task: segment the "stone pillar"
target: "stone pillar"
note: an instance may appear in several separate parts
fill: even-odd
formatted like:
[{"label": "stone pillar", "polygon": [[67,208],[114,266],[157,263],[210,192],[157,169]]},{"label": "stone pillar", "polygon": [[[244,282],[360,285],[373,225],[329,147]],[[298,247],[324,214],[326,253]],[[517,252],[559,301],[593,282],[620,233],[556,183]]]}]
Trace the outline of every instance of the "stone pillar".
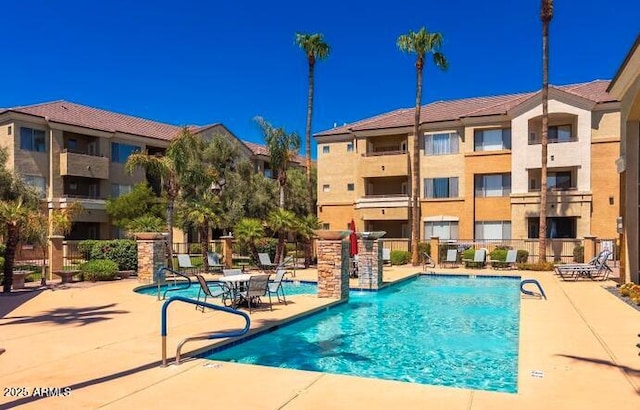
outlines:
[{"label": "stone pillar", "polygon": [[342,300],[347,300],[349,295],[349,243],[341,240],[317,240],[317,254],[318,260],[317,264],[318,278],[318,297],[323,298],[334,298]]},{"label": "stone pillar", "polygon": [[360,287],[365,287],[371,289],[378,289],[382,284],[383,269],[382,250],[377,239],[373,240],[367,239],[360,239],[358,242],[358,279]]},{"label": "stone pillar", "polygon": [[586,262],[590,260],[596,256],[596,237],[594,236],[585,236],[584,239],[584,262]]},{"label": "stone pillar", "polygon": [[232,268],[233,262],[233,236],[223,236],[219,238],[222,240],[223,246],[222,255],[225,268],[229,269]]},{"label": "stone pillar", "polygon": [[153,283],[154,279],[154,275],[160,267],[165,266],[166,260],[165,250],[166,246],[166,240],[160,235],[159,235],[150,239],[137,239],[138,267],[138,281],[147,284]]},{"label": "stone pillar", "polygon": [[433,235],[430,239],[430,256],[433,262],[436,266],[440,264],[439,258],[440,258],[439,246],[440,244],[439,237]]},{"label": "stone pillar", "polygon": [[64,247],[63,243],[64,239],[64,236],[58,235],[49,236],[48,247],[48,280],[53,280],[53,271],[62,271],[64,264]]}]

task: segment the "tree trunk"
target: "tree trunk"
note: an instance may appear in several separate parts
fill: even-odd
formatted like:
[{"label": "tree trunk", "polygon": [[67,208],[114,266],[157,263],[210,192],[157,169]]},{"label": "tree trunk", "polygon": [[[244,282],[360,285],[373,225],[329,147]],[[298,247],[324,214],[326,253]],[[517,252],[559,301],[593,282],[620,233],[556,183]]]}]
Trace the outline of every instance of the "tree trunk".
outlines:
[{"label": "tree trunk", "polygon": [[7,236],[6,241],[4,269],[3,272],[4,276],[3,283],[3,292],[8,294],[11,290],[13,279],[13,272],[16,249],[19,241],[19,229],[17,224],[11,223],[6,223],[6,232]]},{"label": "tree trunk", "polygon": [[173,268],[173,226],[174,204],[175,198],[171,197],[168,197],[167,202],[167,226],[168,230],[167,243],[167,256],[168,258],[167,263],[167,267]]},{"label": "tree trunk", "polygon": [[305,134],[306,152],[306,170],[308,194],[308,210],[309,214],[316,215],[313,197],[313,190],[311,184],[311,135],[312,119],[313,107],[314,85],[314,63],[311,59],[309,62],[308,83],[308,97],[307,118]]},{"label": "tree trunk", "polygon": [[419,224],[420,214],[419,204],[420,190],[420,142],[419,127],[421,108],[422,80],[422,71],[423,69],[422,60],[419,56],[416,65],[417,84],[416,91],[416,100],[414,120],[414,139],[412,165],[412,190],[411,213],[411,261],[413,266],[418,266],[420,262],[419,257],[418,247],[420,228]]},{"label": "tree trunk", "polygon": [[203,266],[204,272],[209,272],[209,266],[207,254],[209,245],[209,233],[210,231],[208,223],[204,223],[202,227],[201,225],[200,232],[201,254],[203,261]]},{"label": "tree trunk", "polygon": [[547,168],[548,146],[548,57],[549,53],[548,46],[548,38],[549,20],[543,20],[542,55],[542,60],[543,64],[542,71],[542,119],[541,142],[541,181],[540,202],[539,225],[539,259],[542,263],[546,261],[546,239],[547,225],[546,221],[547,215]]},{"label": "tree trunk", "polygon": [[284,253],[285,241],[285,232],[282,231],[278,233],[278,240],[274,264],[278,265],[282,259]]}]

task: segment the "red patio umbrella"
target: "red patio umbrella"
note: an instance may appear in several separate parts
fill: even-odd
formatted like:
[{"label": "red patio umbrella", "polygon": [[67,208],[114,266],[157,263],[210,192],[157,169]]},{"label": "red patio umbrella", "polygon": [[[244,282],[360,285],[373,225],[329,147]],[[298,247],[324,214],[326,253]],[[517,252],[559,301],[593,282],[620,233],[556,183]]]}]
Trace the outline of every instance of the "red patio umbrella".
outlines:
[{"label": "red patio umbrella", "polygon": [[354,220],[352,219],[350,223],[350,230],[352,231],[349,237],[350,245],[350,257],[354,258],[353,257],[358,254],[357,236],[355,232],[356,228]]}]

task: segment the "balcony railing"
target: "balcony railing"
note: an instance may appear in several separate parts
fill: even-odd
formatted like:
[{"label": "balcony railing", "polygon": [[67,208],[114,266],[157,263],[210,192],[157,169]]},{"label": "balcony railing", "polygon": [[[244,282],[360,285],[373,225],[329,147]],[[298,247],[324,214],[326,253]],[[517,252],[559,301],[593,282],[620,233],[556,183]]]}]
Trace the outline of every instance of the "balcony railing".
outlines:
[{"label": "balcony railing", "polygon": [[85,153],[76,153],[66,150],[60,153],[60,176],[75,176],[87,178],[104,179],[109,179],[109,159],[102,156],[97,156]]},{"label": "balcony railing", "polygon": [[386,199],[386,198],[390,199],[408,197],[408,194],[404,193],[398,193],[394,194],[366,194],[361,198],[368,199]]},{"label": "balcony railing", "polygon": [[99,157],[103,157],[105,156],[97,153],[93,153],[85,151],[78,150],[66,148],[61,152],[66,153],[68,153],[84,155]]},{"label": "balcony railing", "polygon": [[[546,192],[561,192],[572,191],[576,191],[579,189],[576,187],[563,188],[553,187],[548,187]],[[531,188],[527,191],[531,193],[541,192],[541,188]]]},{"label": "balcony railing", "polygon": [[63,198],[76,199],[83,199],[102,200],[106,200],[107,198],[106,196],[97,194],[85,194],[87,195],[79,194],[66,194],[66,193],[62,195]]},{"label": "balcony railing", "polygon": [[[561,143],[572,142],[577,142],[579,137],[575,136],[570,137],[572,138],[559,140],[554,138],[555,139],[548,138],[548,143],[551,144]],[[528,142],[529,145],[534,145],[541,144],[541,138],[539,137],[534,139],[529,139]]]},{"label": "balcony railing", "polygon": [[511,193],[511,189],[509,188],[502,188],[499,194],[498,194],[497,190],[489,190],[489,192],[485,189],[476,189],[475,192],[475,196],[478,197],[485,197],[489,198],[492,197],[508,197]]},{"label": "balcony railing", "polygon": [[364,157],[386,156],[393,155],[400,155],[407,154],[407,150],[395,150],[393,151],[386,151],[372,152],[368,152],[361,154]]}]

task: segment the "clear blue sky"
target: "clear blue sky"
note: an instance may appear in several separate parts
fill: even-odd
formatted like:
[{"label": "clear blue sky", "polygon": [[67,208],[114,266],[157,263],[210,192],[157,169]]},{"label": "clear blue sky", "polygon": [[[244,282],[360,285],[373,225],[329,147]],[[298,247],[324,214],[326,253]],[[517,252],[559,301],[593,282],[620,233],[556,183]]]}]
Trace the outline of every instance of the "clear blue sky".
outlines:
[{"label": "clear blue sky", "polygon": [[[400,34],[423,27],[444,33],[444,50],[451,67],[445,74],[427,66],[423,102],[535,90],[541,82],[539,0],[500,0],[484,2],[470,0],[382,2],[368,0],[303,2],[299,1],[119,0],[100,1],[84,0],[22,0],[3,3],[3,63],[0,68],[3,87],[0,96],[0,108],[61,99],[179,125],[222,122],[242,139],[262,143],[262,138],[253,118],[259,114],[275,125],[298,132],[304,140],[307,92],[307,61],[293,41],[295,31],[322,32],[332,48],[329,59],[317,64],[314,132],[398,108],[413,106],[415,96],[415,73],[412,58],[399,52],[395,41]],[[553,85],[612,78],[640,30],[640,2],[633,0],[556,0],[550,43],[550,78]]]}]

